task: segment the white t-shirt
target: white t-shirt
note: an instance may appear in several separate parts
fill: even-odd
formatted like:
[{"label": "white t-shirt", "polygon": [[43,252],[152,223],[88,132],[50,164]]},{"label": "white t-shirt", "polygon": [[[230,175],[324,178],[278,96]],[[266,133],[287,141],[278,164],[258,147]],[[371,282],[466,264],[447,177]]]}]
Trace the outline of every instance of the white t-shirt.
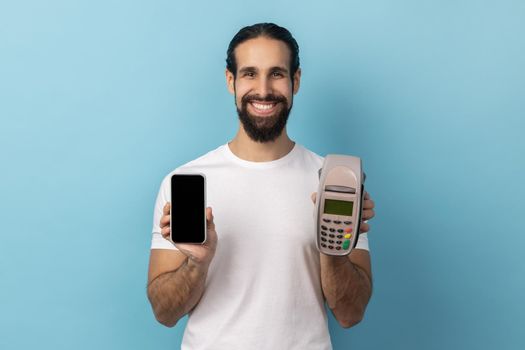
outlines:
[{"label": "white t-shirt", "polygon": [[[285,156],[277,160],[265,162],[254,162],[243,160],[234,155],[226,144],[176,169],[166,176],[162,182],[154,210],[152,249],[176,249],[172,243],[162,237],[159,225],[163,207],[170,197],[170,176],[177,172],[200,172],[206,175],[207,206],[212,206],[218,239],[216,253],[210,265],[202,298],[190,314],[182,341],[182,349],[214,350],[257,349],[277,350],[282,349],[331,349],[331,345],[323,296],[320,281],[320,261],[315,241],[314,208],[310,195],[318,190],[318,169],[322,167],[323,158],[296,143],[293,149]],[[360,234],[356,249],[368,249],[367,234]]]}]

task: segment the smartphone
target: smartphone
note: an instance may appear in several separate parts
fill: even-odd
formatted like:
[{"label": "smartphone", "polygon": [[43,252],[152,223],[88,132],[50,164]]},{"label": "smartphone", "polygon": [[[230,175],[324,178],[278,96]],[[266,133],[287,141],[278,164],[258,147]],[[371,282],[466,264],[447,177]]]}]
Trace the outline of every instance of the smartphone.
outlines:
[{"label": "smartphone", "polygon": [[193,173],[191,174],[175,174],[171,176],[171,185],[170,238],[173,243],[192,243],[203,244],[206,240],[206,217],[205,213],[206,207],[205,174]]}]

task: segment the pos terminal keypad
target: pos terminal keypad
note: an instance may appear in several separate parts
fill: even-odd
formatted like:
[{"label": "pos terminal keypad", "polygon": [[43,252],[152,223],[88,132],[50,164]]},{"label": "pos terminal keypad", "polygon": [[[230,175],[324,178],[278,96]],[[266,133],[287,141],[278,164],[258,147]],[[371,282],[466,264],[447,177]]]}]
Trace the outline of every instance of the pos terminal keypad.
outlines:
[{"label": "pos terminal keypad", "polygon": [[322,216],[322,221],[320,233],[321,247],[336,251],[347,250],[350,248],[351,240],[353,233],[353,228],[352,221],[347,219],[347,218],[334,215],[324,214]]}]

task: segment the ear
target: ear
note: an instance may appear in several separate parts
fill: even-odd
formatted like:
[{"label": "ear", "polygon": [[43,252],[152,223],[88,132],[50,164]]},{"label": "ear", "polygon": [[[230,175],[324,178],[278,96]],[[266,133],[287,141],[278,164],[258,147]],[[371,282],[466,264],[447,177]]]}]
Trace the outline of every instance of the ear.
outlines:
[{"label": "ear", "polygon": [[227,69],[226,68],[225,72],[227,87],[229,92],[233,95],[235,94],[234,84],[235,80],[233,73]]},{"label": "ear", "polygon": [[298,92],[300,85],[301,72],[301,68],[298,68],[294,75],[293,79],[294,81],[294,88],[293,93],[294,95]]}]

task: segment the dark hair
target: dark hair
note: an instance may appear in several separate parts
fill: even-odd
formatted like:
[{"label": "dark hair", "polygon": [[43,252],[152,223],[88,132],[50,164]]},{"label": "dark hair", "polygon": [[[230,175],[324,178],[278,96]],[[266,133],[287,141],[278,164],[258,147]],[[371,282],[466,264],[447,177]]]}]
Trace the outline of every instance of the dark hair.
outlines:
[{"label": "dark hair", "polygon": [[263,36],[268,38],[282,41],[287,45],[291,52],[290,66],[292,82],[293,82],[293,76],[299,67],[300,62],[299,59],[299,47],[296,41],[288,30],[273,23],[259,23],[253,25],[244,27],[234,36],[229,45],[227,50],[226,67],[236,77],[237,69],[237,64],[234,52],[236,47],[240,44],[248,40]]}]

